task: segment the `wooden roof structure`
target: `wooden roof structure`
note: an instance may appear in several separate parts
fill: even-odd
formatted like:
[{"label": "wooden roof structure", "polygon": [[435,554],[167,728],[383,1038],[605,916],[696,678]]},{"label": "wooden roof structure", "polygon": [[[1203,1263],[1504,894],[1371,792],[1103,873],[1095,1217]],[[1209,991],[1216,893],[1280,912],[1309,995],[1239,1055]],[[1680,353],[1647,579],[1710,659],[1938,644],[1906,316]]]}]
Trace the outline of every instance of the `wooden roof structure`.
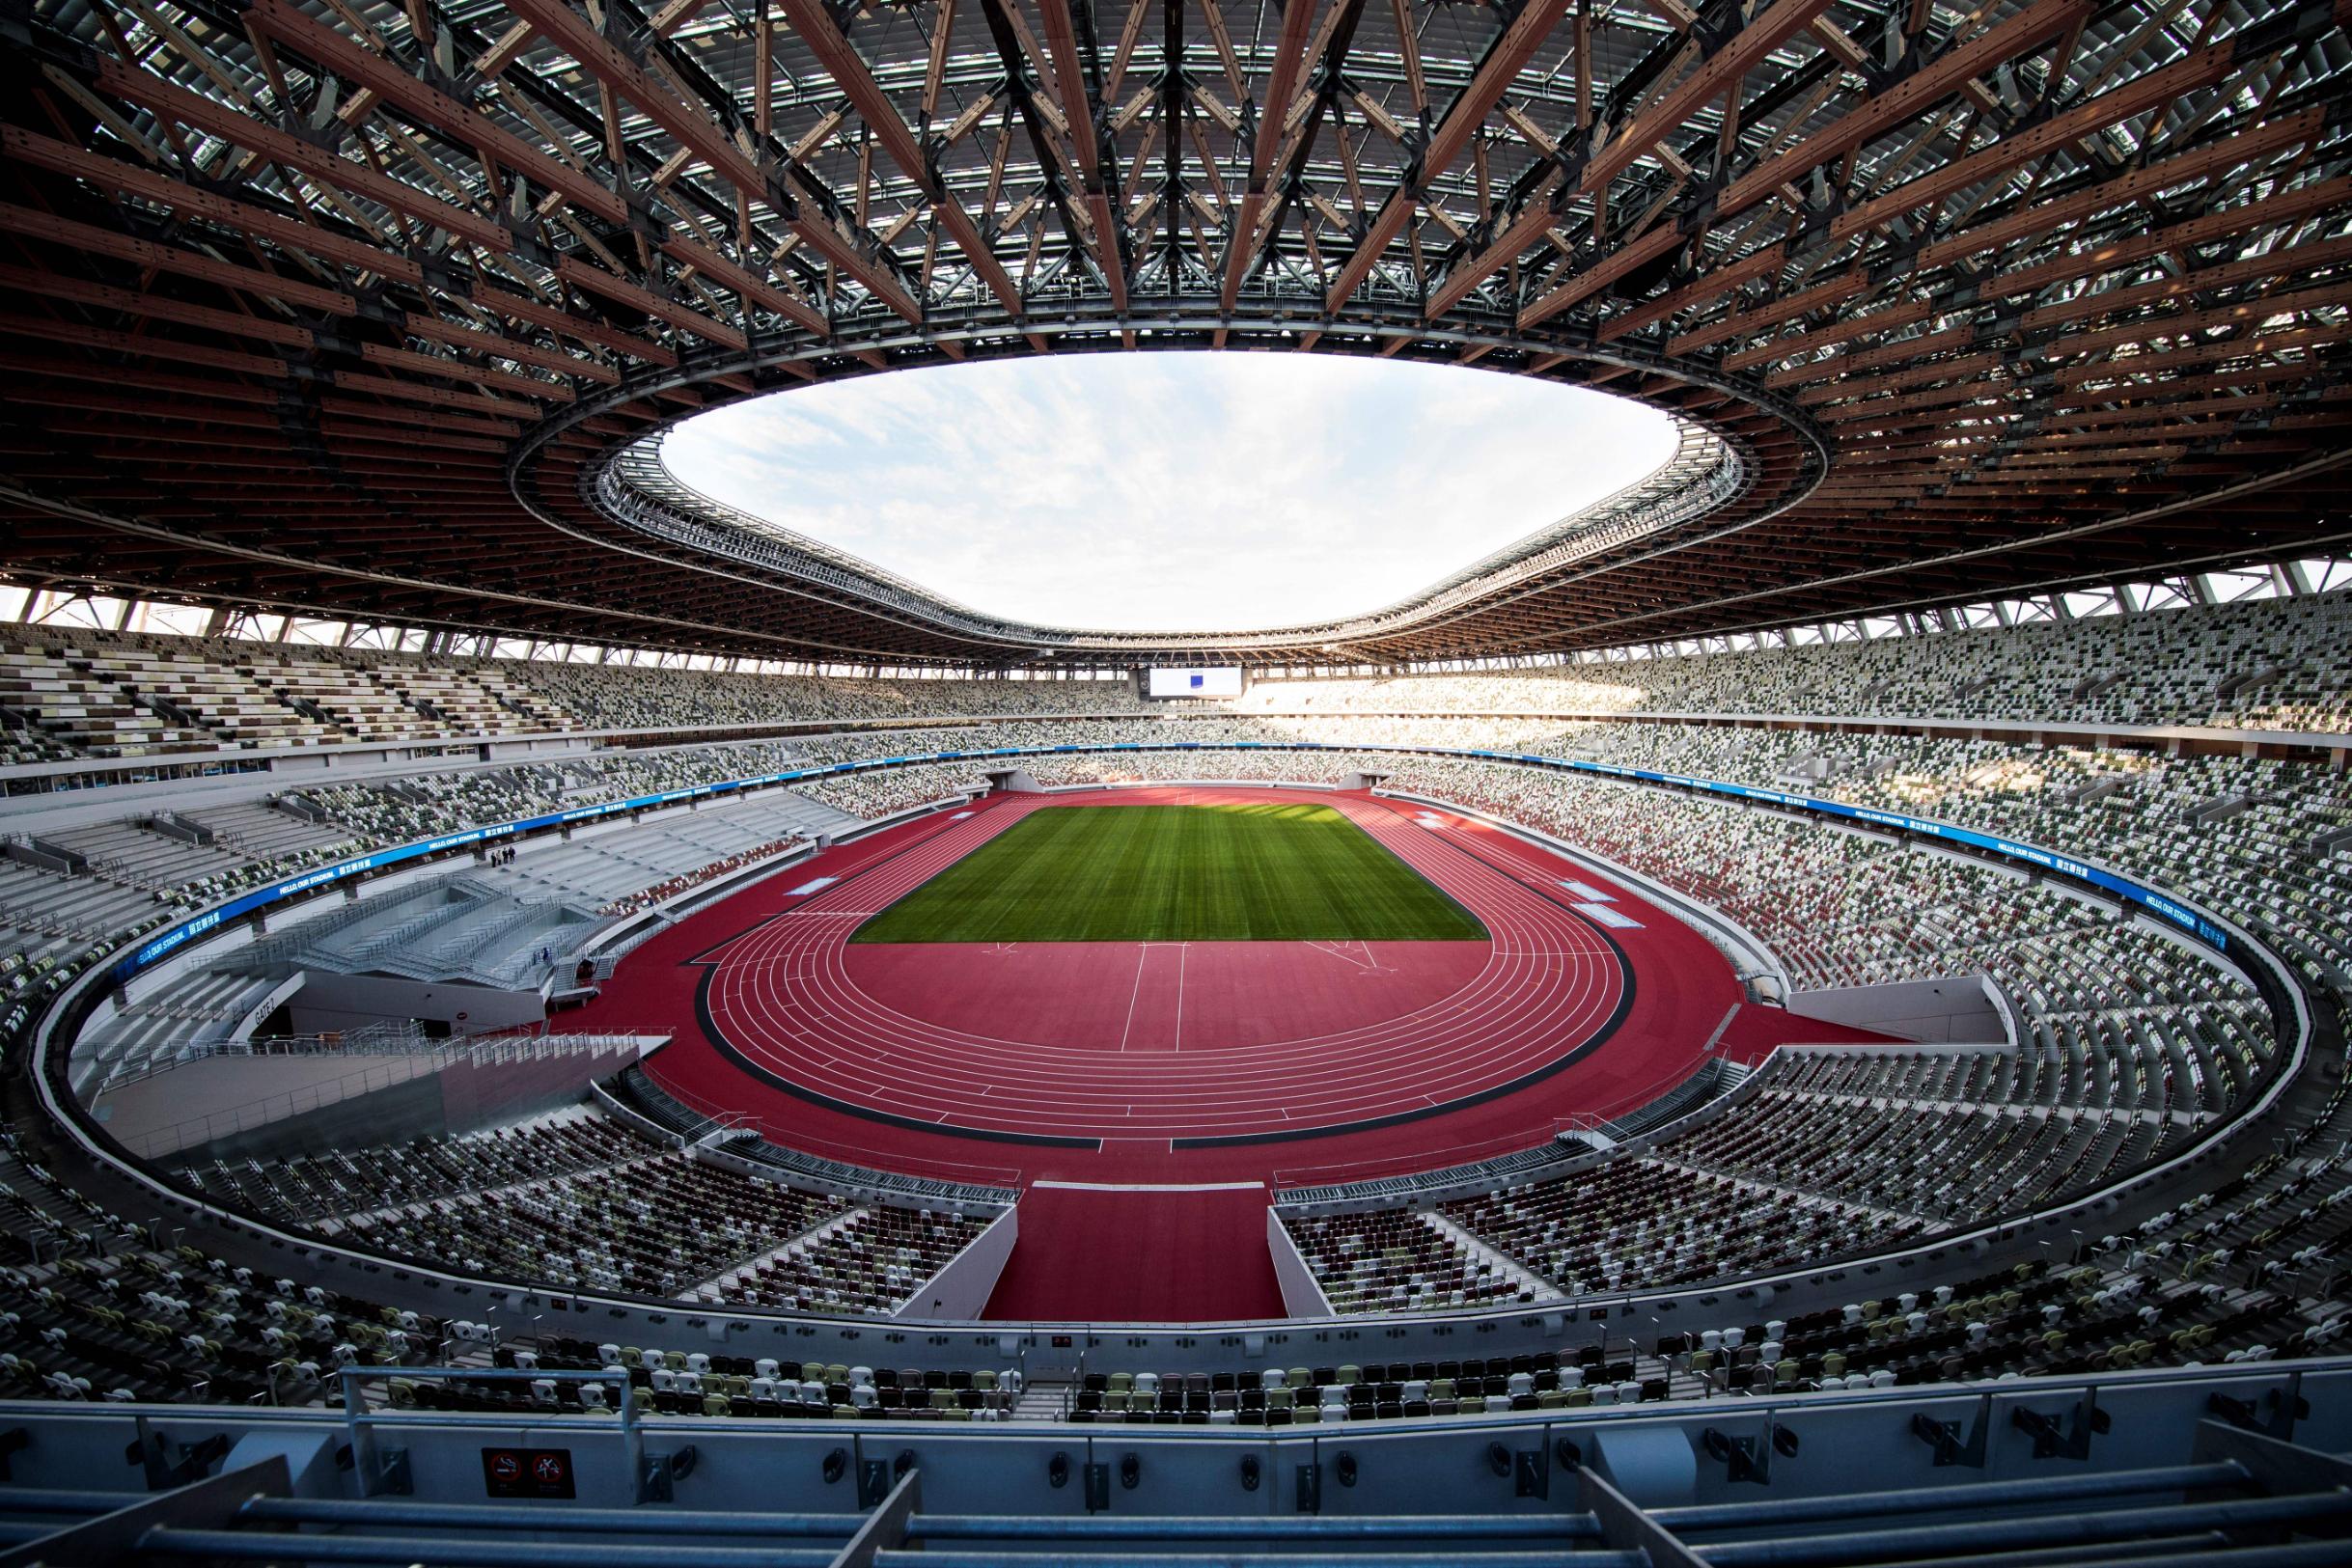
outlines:
[{"label": "wooden roof structure", "polygon": [[[1682,638],[2291,555],[2343,538],[2352,322],[2352,0],[7,0],[0,127],[0,570],[18,583],[698,651],[962,668],[1179,660],[1401,664]],[[1006,621],[700,500],[660,471],[659,432],[720,402],[839,377],[1002,355],[1216,347],[1407,357],[1605,389],[1671,411],[1684,432],[1675,459],[1649,481],[1395,606],[1314,627],[1119,634]]]}]

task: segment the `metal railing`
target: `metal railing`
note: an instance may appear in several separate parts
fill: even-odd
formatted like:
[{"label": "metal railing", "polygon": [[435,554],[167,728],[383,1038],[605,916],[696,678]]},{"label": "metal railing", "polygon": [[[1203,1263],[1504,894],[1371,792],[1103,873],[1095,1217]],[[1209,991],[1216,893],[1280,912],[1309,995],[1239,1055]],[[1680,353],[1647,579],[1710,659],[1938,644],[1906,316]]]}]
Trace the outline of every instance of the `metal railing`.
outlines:
[{"label": "metal railing", "polygon": [[[717,1130],[757,1136],[757,1143],[725,1150],[737,1158],[785,1175],[794,1175],[831,1190],[894,1191],[913,1198],[932,1197],[999,1204],[1014,1199],[1024,1173],[1021,1169],[965,1162],[929,1160],[826,1140],[826,1146],[845,1153],[844,1159],[771,1142],[767,1124],[759,1117],[656,1080],[641,1069],[629,1076],[625,1098],[606,1094],[623,1107],[649,1093],[669,1101],[691,1119],[679,1124],[652,1106],[637,1113],[693,1144]],[[872,1159],[872,1165],[856,1163],[861,1157]]]},{"label": "metal railing", "polygon": [[[152,1161],[190,1148],[314,1112],[458,1064],[492,1067],[559,1057],[638,1050],[647,1039],[667,1040],[669,1034],[611,1032],[470,1037],[427,1048],[348,1053],[329,1048],[296,1055],[326,1057],[372,1054],[392,1059],[338,1078],[265,1096],[246,1104],[170,1124],[124,1140],[125,1146],[142,1159]],[[278,1053],[229,1048],[161,1063],[128,1082],[151,1077],[215,1056],[270,1056]]]},{"label": "metal railing", "polygon": [[618,1389],[619,1435],[626,1461],[626,1472],[635,1481],[631,1501],[640,1505],[649,1500],[650,1481],[645,1461],[644,1439],[634,1387],[625,1372],[419,1366],[348,1366],[338,1369],[345,1424],[356,1472],[366,1496],[408,1490],[403,1459],[394,1467],[374,1442],[374,1427],[391,1419],[411,1419],[411,1412],[368,1410],[362,1386],[373,1379],[425,1382],[593,1384]]}]

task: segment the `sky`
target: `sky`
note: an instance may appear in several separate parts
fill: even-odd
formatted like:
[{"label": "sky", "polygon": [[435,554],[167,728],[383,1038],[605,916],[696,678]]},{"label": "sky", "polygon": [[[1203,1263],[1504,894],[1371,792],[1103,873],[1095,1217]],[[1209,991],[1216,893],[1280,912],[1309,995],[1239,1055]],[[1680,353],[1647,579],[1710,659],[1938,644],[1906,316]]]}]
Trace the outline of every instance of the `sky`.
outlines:
[{"label": "sky", "polygon": [[1065,354],[891,372],[783,392],[693,417],[668,436],[663,458],[678,480],[723,502],[860,557],[971,608],[1031,622],[1098,629],[1214,630],[1297,624],[1381,608],[1642,477],[1671,455],[1675,437],[1666,417],[1627,400],[1489,371],[1300,352]]}]

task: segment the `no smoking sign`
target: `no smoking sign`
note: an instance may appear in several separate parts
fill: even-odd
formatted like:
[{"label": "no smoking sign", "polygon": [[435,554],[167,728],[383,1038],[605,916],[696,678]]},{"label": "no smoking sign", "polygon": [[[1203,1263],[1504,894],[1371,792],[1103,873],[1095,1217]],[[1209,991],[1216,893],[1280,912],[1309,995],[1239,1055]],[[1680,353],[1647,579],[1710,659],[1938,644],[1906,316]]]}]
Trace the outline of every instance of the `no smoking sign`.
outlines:
[{"label": "no smoking sign", "polygon": [[486,1494],[491,1498],[573,1499],[576,1495],[570,1450],[565,1449],[500,1448],[483,1448],[482,1453]]}]

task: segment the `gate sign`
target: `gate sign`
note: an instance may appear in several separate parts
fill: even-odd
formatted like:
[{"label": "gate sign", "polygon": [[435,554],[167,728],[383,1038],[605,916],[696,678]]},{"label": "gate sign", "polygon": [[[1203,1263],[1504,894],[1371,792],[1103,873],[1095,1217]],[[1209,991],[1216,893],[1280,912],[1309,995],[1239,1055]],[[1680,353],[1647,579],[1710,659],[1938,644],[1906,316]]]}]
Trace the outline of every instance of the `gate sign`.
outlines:
[{"label": "gate sign", "polygon": [[485,1446],[482,1451],[486,1496],[495,1499],[574,1499],[576,1494],[569,1449],[534,1449]]}]

